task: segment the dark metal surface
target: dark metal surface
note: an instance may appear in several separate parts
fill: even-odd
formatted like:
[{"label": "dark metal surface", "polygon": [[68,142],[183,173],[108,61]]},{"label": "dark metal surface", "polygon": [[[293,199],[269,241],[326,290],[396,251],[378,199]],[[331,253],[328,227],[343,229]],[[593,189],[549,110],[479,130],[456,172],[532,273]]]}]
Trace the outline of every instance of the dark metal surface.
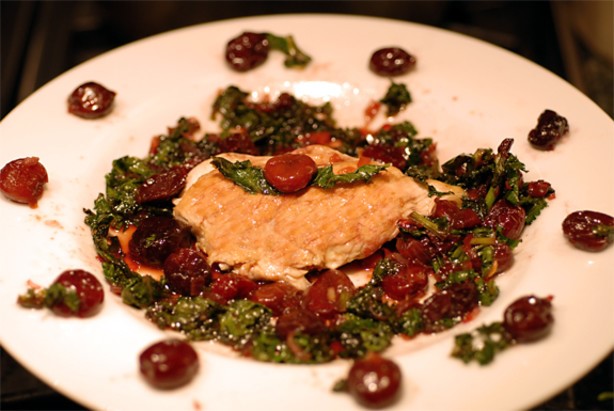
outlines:
[{"label": "dark metal surface", "polygon": [[[1,83],[0,118],[4,117],[22,100],[48,81],[77,64],[108,50],[147,36],[183,26],[229,18],[265,14],[292,13],[342,13],[387,17],[427,24],[471,35],[501,46],[526,57],[569,80],[557,34],[561,29],[554,20],[550,2],[462,2],[458,1],[440,2],[344,1],[314,2],[219,2],[203,1],[197,2],[147,1],[125,2],[100,1],[28,2],[1,1]],[[70,410],[83,409],[80,405],[54,391],[31,374],[2,350],[1,355],[1,410]],[[613,358],[611,354],[585,377],[550,400],[534,408],[545,410],[613,410],[614,404],[611,397],[604,399],[602,394],[613,391]],[[597,67],[601,77],[591,76],[592,90],[583,90],[612,116],[612,93],[602,91],[612,89],[612,64],[598,61],[589,67]],[[562,357],[560,361],[574,361]]]}]

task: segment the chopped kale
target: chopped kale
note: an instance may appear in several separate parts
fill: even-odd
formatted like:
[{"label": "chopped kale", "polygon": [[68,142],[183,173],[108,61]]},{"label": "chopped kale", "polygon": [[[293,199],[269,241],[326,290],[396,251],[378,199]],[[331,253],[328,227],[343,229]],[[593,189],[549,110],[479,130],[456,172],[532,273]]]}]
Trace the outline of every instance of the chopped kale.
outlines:
[{"label": "chopped kale", "polygon": [[260,304],[247,300],[240,299],[231,301],[226,310],[219,318],[219,336],[221,340],[235,346],[243,346],[249,342],[252,336],[256,334],[269,323],[272,313],[268,308]]},{"label": "chopped kale", "polygon": [[176,126],[169,130],[168,135],[163,135],[158,137],[156,146],[152,153],[147,159],[148,164],[153,167],[158,168],[168,169],[175,166],[182,165],[194,158],[203,159],[209,157],[209,152],[193,140],[193,134],[200,126],[193,120],[182,117],[178,121]]},{"label": "chopped kale", "polygon": [[329,334],[311,335],[304,334],[300,332],[289,336],[285,339],[281,339],[274,331],[273,327],[266,327],[252,339],[250,353],[256,360],[281,363],[308,363],[315,364],[328,362],[336,357],[330,346]]},{"label": "chopped kale", "polygon": [[367,285],[357,290],[357,291],[348,302],[347,308],[347,312],[351,313],[364,318],[369,318],[380,321],[394,321],[394,309],[383,300],[384,293],[380,286]]},{"label": "chopped kale", "polygon": [[376,265],[373,271],[372,278],[371,276],[370,284],[375,286],[380,285],[383,278],[387,276],[395,274],[399,272],[401,265],[399,262],[391,258],[382,258]]},{"label": "chopped kale", "polygon": [[510,151],[513,141],[512,139],[505,139],[500,145],[496,153],[491,149],[479,149],[472,155],[463,154],[455,157],[442,165],[443,172],[440,177],[442,181],[462,187],[467,190],[473,189],[485,191],[485,196],[473,199],[463,198],[464,206],[472,209],[483,218],[497,200],[504,199],[513,205],[520,205],[525,211],[525,224],[530,225],[547,205],[545,198],[535,198],[528,195],[527,190],[528,183],[523,183],[523,173],[527,171],[524,164],[514,155]]},{"label": "chopped kale", "polygon": [[514,343],[510,335],[506,332],[501,322],[495,322],[488,325],[483,325],[479,327],[473,332],[460,334],[455,337],[455,345],[451,355],[461,360],[465,363],[475,361],[482,365],[486,365],[493,361],[496,354],[504,350]]},{"label": "chopped kale", "polygon": [[121,296],[124,303],[131,306],[139,308],[146,308],[159,298],[162,294],[162,287],[160,283],[149,276],[133,275],[124,285],[121,292]]},{"label": "chopped kale", "polygon": [[404,312],[399,316],[397,321],[395,325],[395,330],[410,337],[416,336],[423,331],[425,326],[423,317],[420,308],[410,308]]},{"label": "chopped kale", "polygon": [[399,83],[391,82],[391,84],[387,90],[386,95],[379,101],[386,106],[386,116],[395,116],[409,104],[412,100],[411,95],[404,83]]},{"label": "chopped kale", "polygon": [[301,141],[298,137],[304,138],[313,133],[334,131],[340,136],[344,133],[336,127],[336,123],[332,116],[332,107],[330,103],[326,103],[320,106],[315,106],[305,103],[286,93],[279,96],[278,100],[272,103],[255,103],[248,100],[248,94],[233,86],[229,86],[216,99],[213,106],[213,119],[219,113],[222,117],[220,124],[222,139],[239,130],[243,130],[257,146],[260,154],[274,154],[278,152],[301,147]]},{"label": "chopped kale", "polygon": [[363,357],[369,352],[378,352],[382,351],[388,347],[394,334],[392,329],[387,323],[375,320],[371,318],[362,318],[353,314],[349,313],[344,315],[341,321],[335,331],[343,348],[339,355],[343,358],[358,358]]},{"label": "chopped kale", "polygon": [[219,333],[219,315],[225,312],[226,308],[208,299],[201,297],[181,297],[176,300],[161,300],[150,306],[146,311],[146,317],[162,329],[170,329],[183,332],[190,340],[210,340],[216,338]]},{"label": "chopped kale", "polygon": [[33,308],[38,309],[45,308],[50,308],[60,304],[65,305],[72,313],[78,313],[81,301],[75,289],[71,287],[67,287],[60,283],[54,283],[47,288],[36,289],[31,287],[28,288],[25,294],[19,296],[17,301],[19,305],[25,308]]}]

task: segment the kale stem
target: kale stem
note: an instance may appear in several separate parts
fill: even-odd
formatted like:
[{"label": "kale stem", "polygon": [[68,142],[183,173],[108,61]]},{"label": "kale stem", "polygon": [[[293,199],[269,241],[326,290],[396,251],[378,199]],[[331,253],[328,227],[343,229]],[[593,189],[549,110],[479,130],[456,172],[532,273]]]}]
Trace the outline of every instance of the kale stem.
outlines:
[{"label": "kale stem", "polygon": [[491,186],[488,191],[485,197],[485,201],[488,211],[492,207],[496,199],[495,187]]},{"label": "kale stem", "polygon": [[441,230],[438,225],[427,217],[420,214],[414,211],[410,214],[410,218],[421,225],[426,229],[430,231],[439,236],[444,236],[447,234]]},{"label": "kale stem", "polygon": [[470,243],[472,245],[491,245],[495,244],[496,240],[494,237],[475,237],[471,238]]}]

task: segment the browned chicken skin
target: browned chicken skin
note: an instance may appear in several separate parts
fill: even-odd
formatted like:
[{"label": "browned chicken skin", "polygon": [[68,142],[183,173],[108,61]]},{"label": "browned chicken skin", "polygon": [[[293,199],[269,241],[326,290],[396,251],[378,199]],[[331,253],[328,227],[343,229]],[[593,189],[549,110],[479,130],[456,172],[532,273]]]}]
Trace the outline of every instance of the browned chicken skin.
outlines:
[{"label": "browned chicken skin", "polygon": [[[299,288],[306,288],[309,284],[304,276],[310,269],[337,268],[354,260],[367,257],[398,234],[397,221],[414,211],[428,215],[434,204],[434,198],[428,196],[426,188],[394,167],[389,167],[374,177],[370,182],[336,186],[328,190],[311,187],[295,194],[275,195],[250,194],[221,175],[207,160],[195,168],[188,177],[188,184],[181,197],[176,202],[174,213],[178,221],[190,226],[197,238],[197,244],[207,254],[209,263],[219,263],[251,278],[288,282]],[[325,146],[312,145],[293,151],[311,156],[319,167],[332,164],[336,173],[356,170],[358,160]],[[254,166],[263,167],[269,157],[257,157],[233,153],[220,155],[231,161],[250,160]],[[429,181],[441,191],[454,191],[452,198],[458,199],[462,191],[435,181]]]}]

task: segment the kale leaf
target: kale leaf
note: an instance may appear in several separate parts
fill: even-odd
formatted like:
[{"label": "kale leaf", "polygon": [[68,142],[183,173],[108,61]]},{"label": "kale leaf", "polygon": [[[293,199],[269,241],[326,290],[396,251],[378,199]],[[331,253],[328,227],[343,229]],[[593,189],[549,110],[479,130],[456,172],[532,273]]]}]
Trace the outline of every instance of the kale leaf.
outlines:
[{"label": "kale leaf", "polygon": [[335,174],[331,165],[319,168],[315,177],[311,185],[325,189],[329,189],[341,184],[351,184],[359,182],[368,182],[376,175],[390,166],[386,164],[384,165],[367,164],[357,168],[354,172],[339,174]]},{"label": "kale leaf", "polygon": [[283,37],[269,33],[265,33],[271,50],[275,50],[280,51],[286,55],[286,59],[284,61],[284,66],[291,68],[296,67],[303,68],[311,62],[311,57],[301,50],[297,45],[292,35],[290,35]]},{"label": "kale leaf", "polygon": [[232,162],[222,157],[213,157],[212,163],[222,175],[249,193],[255,193],[268,195],[275,194],[282,194],[267,182],[263,169],[258,167],[253,166],[250,160]]},{"label": "kale leaf", "polygon": [[379,101],[386,106],[386,116],[392,116],[396,115],[408,105],[412,100],[411,95],[404,83],[398,83],[392,82],[388,89],[384,97]]}]

